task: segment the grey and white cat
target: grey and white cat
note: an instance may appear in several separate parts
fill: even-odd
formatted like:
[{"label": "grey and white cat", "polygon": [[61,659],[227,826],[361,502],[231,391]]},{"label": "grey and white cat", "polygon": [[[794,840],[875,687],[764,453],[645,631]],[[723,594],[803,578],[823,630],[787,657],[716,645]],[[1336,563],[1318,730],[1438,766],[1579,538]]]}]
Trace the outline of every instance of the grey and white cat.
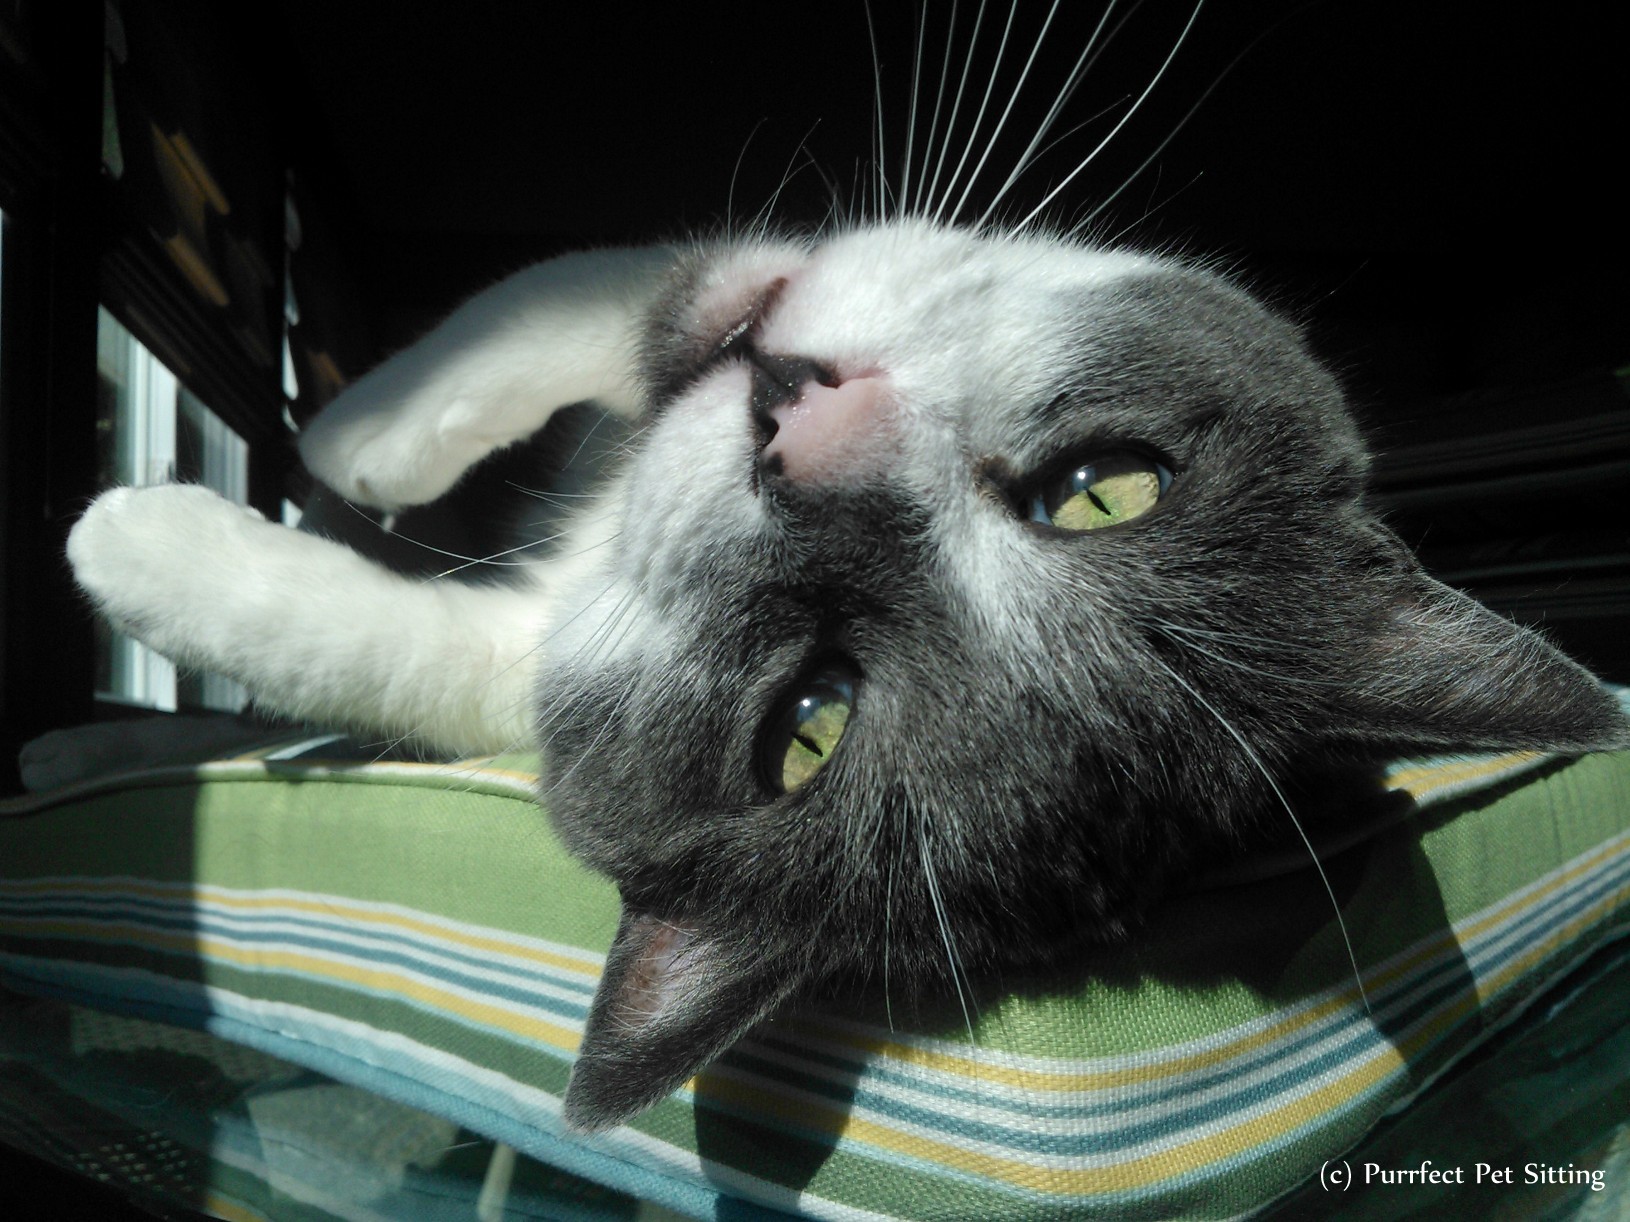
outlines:
[{"label": "grey and white cat", "polygon": [[114,489],[92,504],[68,542],[76,576],[110,620],[182,663],[232,675],[269,711],[465,754],[542,745],[545,805],[570,848],[619,886],[624,910],[567,1095],[567,1121],[589,1130],[618,1122],[673,1089],[771,1011],[837,978],[912,992],[956,989],[959,975],[1052,969],[1129,929],[1163,884],[1225,844],[1290,823],[1292,786],[1327,762],[1423,748],[1533,748],[1570,752],[1630,746],[1630,724],[1594,679],[1543,641],[1433,581],[1365,503],[1366,453],[1337,384],[1290,327],[1220,276],[1180,260],[1102,248],[1034,228],[955,227],[916,207],[894,222],[840,226],[806,239],[753,237],[561,257],[495,286],[338,397],[300,438],[311,472],[347,498],[388,509],[432,503],[488,454],[533,436],[557,409],[589,399],[633,425],[621,463],[547,556],[526,562],[506,586],[424,582],[388,572],[338,543],[275,526],[197,486]]},{"label": "grey and white cat", "polygon": [[351,387],[300,439],[311,471],[349,498],[384,507],[431,502],[488,452],[532,435],[557,408],[588,398],[638,423],[625,460],[552,557],[525,567],[523,585],[478,587],[397,577],[337,544],[270,524],[196,486],[118,489],[101,496],[74,530],[68,549],[78,578],[111,620],[181,662],[236,676],[272,711],[471,753],[543,744],[546,805],[569,846],[619,885],[625,909],[568,1094],[568,1119],[589,1129],[618,1121],[667,1092],[785,1001],[834,976],[886,979],[895,991],[953,987],[955,973],[1055,966],[1087,941],[1118,937],[1170,875],[1264,819],[1288,819],[1276,794],[1311,760],[1407,747],[1527,747],[1578,752],[1626,744],[1626,721],[1595,680],[1542,641],[1431,580],[1364,503],[1365,453],[1334,379],[1309,356],[1295,331],[1221,278],[1179,263],[1045,236],[978,233],[907,220],[796,241],[754,240],[573,255],[532,269],[470,301],[438,330]]}]

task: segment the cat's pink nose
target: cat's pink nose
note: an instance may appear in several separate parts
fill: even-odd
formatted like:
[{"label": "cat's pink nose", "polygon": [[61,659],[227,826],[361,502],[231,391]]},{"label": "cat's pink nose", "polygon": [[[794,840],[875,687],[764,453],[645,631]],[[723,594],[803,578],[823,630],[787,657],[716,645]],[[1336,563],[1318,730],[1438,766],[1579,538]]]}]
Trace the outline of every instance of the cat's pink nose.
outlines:
[{"label": "cat's pink nose", "polygon": [[761,453],[764,471],[802,483],[839,483],[859,481],[883,472],[890,464],[898,449],[897,423],[887,380],[878,374],[845,379],[830,385],[814,379],[803,384],[799,398],[775,405],[768,412],[777,429]]}]

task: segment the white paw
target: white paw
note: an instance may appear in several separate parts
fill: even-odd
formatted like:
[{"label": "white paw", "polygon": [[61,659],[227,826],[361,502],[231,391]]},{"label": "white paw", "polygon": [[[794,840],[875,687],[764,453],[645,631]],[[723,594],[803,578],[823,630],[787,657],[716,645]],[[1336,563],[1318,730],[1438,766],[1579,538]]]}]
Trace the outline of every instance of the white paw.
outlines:
[{"label": "white paw", "polygon": [[132,762],[135,754],[129,744],[129,722],[113,722],[80,726],[48,732],[24,744],[19,753],[19,768],[24,788],[30,792],[40,792],[116,770]]},{"label": "white paw", "polygon": [[100,771],[102,739],[100,734],[84,735],[84,730],[99,730],[99,727],[78,727],[49,732],[24,744],[19,753],[19,769],[24,789],[30,792],[39,792],[68,784]]},{"label": "white paw", "polygon": [[364,381],[359,397],[339,400],[309,423],[298,441],[302,459],[313,475],[347,499],[388,510],[426,504],[447,493],[469,467],[507,439],[481,436],[464,417],[474,415],[457,400],[441,411],[429,412],[419,405],[395,411],[369,410],[371,385]]},{"label": "white paw", "polygon": [[77,581],[119,626],[145,638],[154,624],[251,562],[252,533],[265,528],[264,519],[256,511],[229,502],[207,488],[187,484],[142,488],[116,488],[98,497],[71,531],[66,549]]}]

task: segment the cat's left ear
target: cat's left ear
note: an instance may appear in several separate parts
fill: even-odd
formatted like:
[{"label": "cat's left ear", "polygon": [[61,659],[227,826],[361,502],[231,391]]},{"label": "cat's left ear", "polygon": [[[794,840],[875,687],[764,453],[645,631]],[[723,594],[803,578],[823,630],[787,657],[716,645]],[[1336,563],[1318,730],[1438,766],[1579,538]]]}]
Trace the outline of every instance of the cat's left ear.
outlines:
[{"label": "cat's left ear", "polygon": [[725,940],[707,934],[693,924],[631,909],[626,903],[586,1025],[584,1036],[565,1096],[564,1117],[568,1125],[583,1132],[610,1128],[670,1094],[789,998],[804,983],[801,969],[771,959],[746,939]]},{"label": "cat's left ear", "polygon": [[1354,721],[1338,730],[1390,745],[1497,750],[1526,749],[1571,753],[1630,748],[1630,721],[1617,699],[1591,674],[1529,629],[1522,628],[1426,575],[1412,561],[1401,581],[1375,593],[1380,614],[1360,656],[1350,660],[1348,698]]}]

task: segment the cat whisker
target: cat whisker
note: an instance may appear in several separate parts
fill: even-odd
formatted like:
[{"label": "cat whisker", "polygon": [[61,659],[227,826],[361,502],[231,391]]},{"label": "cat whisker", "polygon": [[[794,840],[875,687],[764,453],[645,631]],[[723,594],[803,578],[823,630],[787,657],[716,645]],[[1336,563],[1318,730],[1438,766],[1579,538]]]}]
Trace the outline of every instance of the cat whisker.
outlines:
[{"label": "cat whisker", "polygon": [[819,228],[828,230],[832,228],[836,220],[844,214],[845,210],[843,195],[837,181],[806,148],[807,165],[820,179],[828,199],[826,220]]},{"label": "cat whisker", "polygon": [[885,125],[880,56],[876,33],[874,16],[870,0],[864,0],[863,8],[865,13],[873,76],[874,99],[873,152],[872,164],[874,168],[876,218],[880,223],[885,216],[885,178],[882,167],[886,164],[884,143]]},{"label": "cat whisker", "polygon": [[529,488],[511,481],[507,484],[516,491],[526,496],[546,502],[561,502],[575,500],[594,501],[600,499],[600,494],[594,492],[572,493]]},{"label": "cat whisker", "polygon": [[942,942],[946,951],[948,966],[965,1022],[971,1045],[978,1046],[974,1028],[973,1015],[978,1009],[976,1000],[971,1013],[969,1002],[970,987],[965,991],[963,982],[966,976],[945,909],[933,863],[926,828],[926,822],[919,818],[918,827],[919,853],[932,907]]},{"label": "cat whisker", "polygon": [[[1023,91],[1025,83],[1045,41],[1059,7],[1060,0],[1054,0],[1006,103],[988,139],[984,150],[969,176],[961,196],[951,213],[952,218],[960,213],[982,172],[985,165],[994,152],[1002,132]],[[976,228],[982,227],[983,219]]]},{"label": "cat whisker", "polygon": [[[506,481],[508,486],[527,495],[546,500],[555,499],[579,499],[590,500],[599,499],[601,494],[597,491],[578,493],[569,493],[528,488],[514,481]],[[604,413],[596,414],[575,449],[564,465],[566,471],[575,468],[584,451],[609,417]],[[631,431],[621,442],[614,442],[606,447],[608,454],[626,454],[631,452],[631,445],[646,429],[642,427]]]},{"label": "cat whisker", "polygon": [[1302,652],[1316,656],[1325,653],[1325,646],[1289,639],[1272,638],[1233,630],[1210,629],[1191,625],[1184,625],[1161,619],[1149,621],[1156,625],[1190,636],[1196,636],[1222,642],[1240,642],[1281,652]]},{"label": "cat whisker", "polygon": [[[957,210],[953,208],[948,218],[945,210],[973,150],[994,90],[1011,32],[1017,5],[1010,5],[1008,15],[998,47],[996,57],[969,135],[957,164],[946,184],[945,193],[935,210],[933,217],[936,223],[944,223],[948,220],[954,220]],[[947,133],[948,141],[952,129],[948,126]],[[982,0],[980,14],[982,18],[984,5]],[[970,47],[970,61],[973,52]]]},{"label": "cat whisker", "polygon": [[1184,129],[1197,111],[1228,76],[1260,43],[1279,28],[1288,15],[1259,34],[1225,66],[1178,121],[1131,174],[1127,176],[1116,190],[1099,202],[1083,220],[1082,225],[1088,225],[1106,210],[1161,154],[1175,136]]},{"label": "cat whisker", "polygon": [[[583,645],[574,661],[584,665],[595,661],[600,648],[621,625],[622,620],[635,600],[637,594],[632,590],[625,592]],[[570,619],[554,627],[542,644],[550,643],[594,604],[590,603]],[[613,588],[614,583],[607,586],[601,597]]]},{"label": "cat whisker", "polygon": [[[533,548],[544,546],[564,537],[566,532],[558,532],[555,534],[538,538],[482,558],[467,558],[464,563],[425,579],[431,581],[454,575],[474,567],[485,565],[496,567],[534,567],[537,562],[533,560],[521,561],[505,560],[501,558]],[[457,558],[456,554],[442,551],[418,541],[410,541],[421,547]]]},{"label": "cat whisker", "polygon": [[1107,47],[1128,19],[1141,8],[1141,0],[1122,20],[1100,47],[1097,42],[1115,7],[1116,0],[1110,0],[1093,32],[1058,94],[1025,150],[1016,161],[1013,169],[974,226],[982,231],[1002,200],[1029,167],[1051,148],[1050,143],[1038,153],[1037,149],[1050,131],[1064,108],[1096,61],[1103,48]]},{"label": "cat whisker", "polygon": [[568,469],[574,467],[588,444],[595,436],[604,422],[609,418],[603,413],[598,415],[593,419],[580,442],[568,460],[566,465]]},{"label": "cat whisker", "polygon": [[[952,108],[940,147],[933,177],[923,198],[926,202],[936,198],[947,155],[965,94],[973,60],[973,49],[977,47],[986,9],[985,0],[981,0],[975,19],[974,28],[970,37],[968,54],[964,56],[962,70]],[[955,23],[955,11],[953,7],[952,21],[946,37],[945,62],[949,64],[954,49]],[[936,211],[937,216],[942,209],[943,204]]]},{"label": "cat whisker", "polygon": [[[1203,172],[1197,172],[1184,186],[1179,188],[1151,207],[1146,207],[1139,215],[1138,220],[1129,223],[1101,240],[1102,245],[1114,246],[1122,242],[1137,224],[1143,223],[1178,198],[1203,177]],[[1071,236],[1079,237],[1090,227],[1104,209],[1095,209],[1093,213],[1071,226],[1067,233]],[[1150,192],[1151,198],[1159,191],[1159,172]],[[1127,180],[1128,185],[1137,177],[1136,173]]]},{"label": "cat whisker", "polygon": [[[1212,651],[1185,639],[1190,633],[1181,626],[1164,621],[1150,621],[1150,627],[1181,648],[1211,659],[1217,662],[1275,682],[1318,687],[1340,686],[1332,680],[1292,675],[1252,665],[1245,661]],[[1227,634],[1211,634],[1226,638]]]},{"label": "cat whisker", "polygon": [[639,444],[649,430],[650,425],[643,425],[628,432],[623,440],[613,445],[610,450],[611,454],[623,457],[631,456],[639,451]]},{"label": "cat whisker", "polygon": [[919,7],[915,12],[916,37],[912,60],[910,94],[908,108],[905,145],[901,175],[901,210],[908,214],[912,204],[913,195],[912,173],[920,91],[920,82],[927,25],[926,8]]},{"label": "cat whisker", "polygon": [[828,197],[826,216],[817,228],[822,232],[832,232],[852,222],[853,210],[852,202],[846,203],[836,180],[826,171],[812,160],[811,167],[821,179]]},{"label": "cat whisker", "polygon": [[[821,123],[818,118],[805,133],[798,143],[789,159],[779,183],[748,227],[749,231],[763,237],[769,234],[771,220],[782,194],[805,165],[815,170],[835,196],[836,188],[821,169],[808,149],[808,140]],[[800,156],[804,162],[798,165]]]},{"label": "cat whisker", "polygon": [[[627,612],[634,599],[634,594],[630,592],[623,596],[611,610],[606,619],[590,639],[579,660],[586,660],[597,647],[597,641],[610,630]],[[580,610],[564,621],[553,626],[550,632],[541,639],[526,656],[530,656],[543,650],[591,608],[598,605],[600,599],[610,592],[615,582],[608,584],[596,599],[588,600]],[[563,698],[554,698],[553,703],[544,706],[537,711],[537,718],[542,725],[546,726],[554,720]],[[544,747],[552,740],[552,735],[544,740]]]},{"label": "cat whisker", "polygon": [[[588,665],[597,662],[615,648],[621,644],[629,627],[624,621],[640,598],[640,591],[630,588],[623,593],[586,641],[579,647],[571,661],[576,665]],[[576,619],[576,615],[555,627],[546,638],[545,644],[550,643]],[[602,593],[601,598],[613,589],[617,582],[613,581]],[[616,640],[612,640],[613,634],[618,634]]]},{"label": "cat whisker", "polygon": [[[541,653],[546,642],[540,641],[508,663],[494,671],[488,686],[514,669],[528,664]],[[537,693],[529,690],[524,692],[508,707],[499,711],[507,717],[519,711],[533,713],[532,705]],[[530,728],[525,735],[512,739],[507,750],[519,750],[533,745]],[[525,725],[531,718],[524,717],[516,719]]]},{"label": "cat whisker", "polygon": [[900,864],[904,857],[907,845],[907,822],[903,817],[900,821],[900,840],[897,853],[888,862],[885,886],[883,957],[882,971],[885,1015],[891,1032],[895,1030],[892,1014],[892,1003],[890,993],[890,962],[894,887]]},{"label": "cat whisker", "polygon": [[735,195],[738,178],[747,152],[757,134],[767,120],[767,116],[763,116],[755,123],[744,140],[733,167],[727,192],[725,224],[727,230],[733,229],[735,214]]},{"label": "cat whisker", "polygon": [[1017,234],[1028,228],[1035,220],[1069,184],[1087,168],[1140,109],[1158,85],[1186,43],[1206,0],[1197,0],[1187,22],[1159,68],[1129,109],[1095,148],[1038,203],[1010,232]]},{"label": "cat whisker", "polygon": [[[955,42],[958,8],[958,4],[953,0],[946,31],[944,52],[940,57],[940,71],[929,128],[923,141],[923,153],[912,197],[921,205],[932,197],[933,186],[929,180],[929,163],[938,138]],[[926,40],[927,22],[927,7],[923,6],[920,12],[920,24],[917,57],[921,60]],[[906,168],[908,179],[911,171],[911,158],[908,153]],[[914,132],[917,125],[914,112],[909,129]],[[914,79],[913,92],[913,113],[916,105],[916,85]],[[949,137],[949,125],[945,133]]]},{"label": "cat whisker", "polygon": [[[478,565],[492,565],[496,567],[534,567],[534,561],[505,561],[500,558],[552,542],[558,537],[531,540],[515,547],[491,554],[485,557],[474,557],[435,546],[411,536],[388,530],[390,536],[415,547],[462,562],[459,566],[422,579],[428,583]],[[342,503],[366,521],[384,531],[386,528],[353,502],[345,499]]]},{"label": "cat whisker", "polygon": [[1373,1013],[1356,955],[1339,902],[1317,851],[1275,778],[1245,737],[1215,707],[1178,673],[1157,656],[1153,659],[1170,677],[1234,739],[1246,757],[1261,775],[1285,811],[1294,829],[1306,848],[1332,906],[1338,929],[1343,942],[1360,998],[1367,1014]]},{"label": "cat whisker", "polygon": [[[583,762],[594,757],[599,748],[614,727],[617,716],[634,693],[635,685],[628,685],[623,689],[594,738],[579,755],[568,770],[543,787],[545,797],[570,779]],[[631,591],[621,599],[603,627],[621,627],[622,631],[613,645],[613,649],[624,639],[633,622],[627,614],[635,599]],[[598,630],[581,657],[585,661],[592,661],[596,653],[610,641],[611,632]],[[554,720],[560,706],[559,701],[539,714],[540,724],[547,729]],[[559,731],[552,730],[543,737],[542,746],[545,753]]]},{"label": "cat whisker", "polygon": [[[378,762],[405,749],[411,744],[422,744],[432,741],[429,721],[421,721],[410,729],[380,742],[373,762]],[[522,751],[533,746],[530,731],[522,731],[510,738],[503,748],[461,761],[452,761],[472,768],[483,759],[489,759],[494,755]],[[507,664],[497,668],[485,677],[482,686],[490,688],[516,667],[523,665],[543,649],[545,642],[539,642]],[[518,708],[524,708],[530,704],[533,695],[529,691],[508,708],[494,711],[501,715],[511,714]],[[515,719],[518,724],[526,724],[526,718]],[[504,715],[503,720],[510,721],[510,717]],[[419,748],[414,748],[414,754],[419,753]]]},{"label": "cat whisker", "polygon": [[[634,687],[628,686],[619,696],[616,702],[608,712],[604,723],[585,749],[565,772],[552,780],[548,785],[542,787],[543,796],[547,797],[559,787],[569,782],[584,762],[592,758],[611,733],[617,717],[633,695]],[[543,740],[545,750],[553,740],[555,735],[551,734]]]},{"label": "cat whisker", "polygon": [[876,196],[876,186],[868,187],[869,175],[871,180],[875,181],[875,166],[857,157],[854,162],[851,192],[851,201],[846,221],[846,231],[860,229],[870,222],[868,193]]},{"label": "cat whisker", "polygon": [[1128,99],[1124,96],[1115,102],[1105,106],[1092,115],[1076,123],[1050,140],[1013,173],[1009,181],[1005,183],[992,203],[978,223],[983,228],[989,219],[994,214],[1002,196],[1015,185],[1020,177],[1054,150],[1070,141],[1074,136],[1097,123]]},{"label": "cat whisker", "polygon": [[599,548],[607,546],[621,539],[623,532],[619,530],[593,541],[584,547],[573,553],[564,554],[574,556],[584,555]]}]

